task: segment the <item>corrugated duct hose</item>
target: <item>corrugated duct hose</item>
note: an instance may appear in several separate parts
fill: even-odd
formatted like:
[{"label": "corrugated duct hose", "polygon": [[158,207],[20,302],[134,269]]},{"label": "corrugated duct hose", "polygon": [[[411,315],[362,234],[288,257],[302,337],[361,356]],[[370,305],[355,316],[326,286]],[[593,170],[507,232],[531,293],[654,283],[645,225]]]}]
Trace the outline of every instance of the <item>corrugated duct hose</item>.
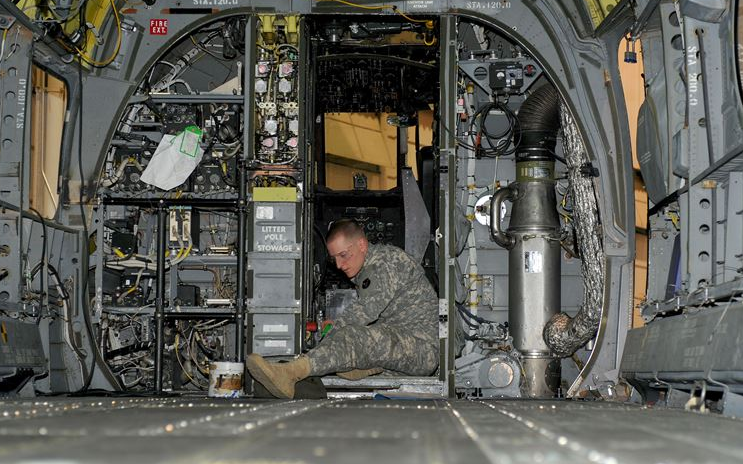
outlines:
[{"label": "corrugated duct hose", "polygon": [[576,316],[572,318],[563,312],[556,314],[546,325],[543,331],[543,338],[556,356],[568,357],[594,337],[599,327],[602,311],[605,269],[605,257],[602,239],[603,235],[594,187],[593,178],[584,174],[586,166],[589,166],[589,159],[579,132],[568,108],[563,104],[559,104],[563,133],[563,148],[568,169],[569,192],[573,200],[573,216],[584,286],[584,298]]},{"label": "corrugated duct hose", "polygon": [[547,84],[536,89],[525,101],[520,108],[518,114],[520,140],[518,146],[518,158],[531,158],[535,156],[544,156],[544,150],[551,152],[553,157],[556,137],[560,126],[560,102],[559,95],[554,86]]}]

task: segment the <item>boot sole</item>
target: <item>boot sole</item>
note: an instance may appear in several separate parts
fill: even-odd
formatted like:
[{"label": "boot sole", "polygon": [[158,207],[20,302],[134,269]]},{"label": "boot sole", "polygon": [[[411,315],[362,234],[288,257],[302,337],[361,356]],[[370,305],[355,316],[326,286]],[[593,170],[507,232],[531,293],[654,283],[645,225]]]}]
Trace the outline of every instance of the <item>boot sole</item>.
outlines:
[{"label": "boot sole", "polygon": [[383,369],[379,368],[360,370],[357,369],[341,373],[336,373],[337,376],[345,380],[351,381],[355,381],[362,380],[366,378],[383,372]]},{"label": "boot sole", "polygon": [[254,380],[262,385],[274,396],[281,399],[293,399],[293,392],[287,392],[282,390],[271,380],[270,373],[271,367],[263,360],[258,360],[257,362],[249,357],[246,361],[247,367],[250,374]]}]

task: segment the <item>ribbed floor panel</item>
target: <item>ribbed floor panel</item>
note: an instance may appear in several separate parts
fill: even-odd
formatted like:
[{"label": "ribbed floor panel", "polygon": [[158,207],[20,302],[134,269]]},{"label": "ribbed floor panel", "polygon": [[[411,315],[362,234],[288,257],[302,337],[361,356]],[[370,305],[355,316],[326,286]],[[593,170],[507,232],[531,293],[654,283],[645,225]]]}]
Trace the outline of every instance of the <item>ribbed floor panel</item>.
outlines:
[{"label": "ribbed floor panel", "polygon": [[0,462],[45,463],[211,463],[215,464],[382,463],[506,463],[708,463],[743,462],[743,422],[716,416],[598,402],[553,401],[472,401],[300,400],[294,401],[224,400],[177,398],[57,398],[45,400],[0,402]]}]

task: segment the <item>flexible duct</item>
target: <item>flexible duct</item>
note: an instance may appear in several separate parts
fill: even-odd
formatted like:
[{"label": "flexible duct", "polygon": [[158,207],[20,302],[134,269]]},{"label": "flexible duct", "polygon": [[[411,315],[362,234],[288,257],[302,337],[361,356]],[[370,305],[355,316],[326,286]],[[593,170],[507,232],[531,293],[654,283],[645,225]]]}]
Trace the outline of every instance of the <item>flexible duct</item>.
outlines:
[{"label": "flexible duct", "polygon": [[555,87],[548,84],[538,88],[528,97],[518,111],[519,131],[519,147],[517,155],[517,161],[527,159],[532,160],[543,159],[554,160],[554,150],[557,133],[560,127],[559,96]]},{"label": "flexible duct", "polygon": [[574,203],[574,223],[581,260],[581,271],[584,283],[584,299],[575,318],[570,318],[566,313],[557,313],[546,325],[543,332],[544,340],[556,356],[568,357],[595,336],[600,322],[604,288],[605,260],[602,239],[602,231],[592,177],[585,177],[583,168],[589,164],[588,156],[576,125],[568,109],[561,104],[561,117],[563,132],[563,147],[568,168],[569,189]]}]

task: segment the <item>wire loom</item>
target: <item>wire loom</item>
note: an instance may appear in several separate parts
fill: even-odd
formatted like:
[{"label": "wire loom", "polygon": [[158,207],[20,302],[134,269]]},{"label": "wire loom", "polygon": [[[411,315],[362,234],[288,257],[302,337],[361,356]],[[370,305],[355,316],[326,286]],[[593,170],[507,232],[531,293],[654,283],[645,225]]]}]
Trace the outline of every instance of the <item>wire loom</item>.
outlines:
[{"label": "wire loom", "polygon": [[589,163],[588,157],[577,127],[568,109],[561,103],[561,119],[563,130],[563,143],[568,169],[568,179],[574,206],[573,216],[581,262],[581,270],[584,281],[584,299],[574,319],[564,313],[557,313],[546,325],[543,332],[543,338],[556,356],[568,357],[595,336],[601,319],[604,287],[605,265],[605,258],[599,212],[594,189],[593,178],[582,175],[581,168]]}]

